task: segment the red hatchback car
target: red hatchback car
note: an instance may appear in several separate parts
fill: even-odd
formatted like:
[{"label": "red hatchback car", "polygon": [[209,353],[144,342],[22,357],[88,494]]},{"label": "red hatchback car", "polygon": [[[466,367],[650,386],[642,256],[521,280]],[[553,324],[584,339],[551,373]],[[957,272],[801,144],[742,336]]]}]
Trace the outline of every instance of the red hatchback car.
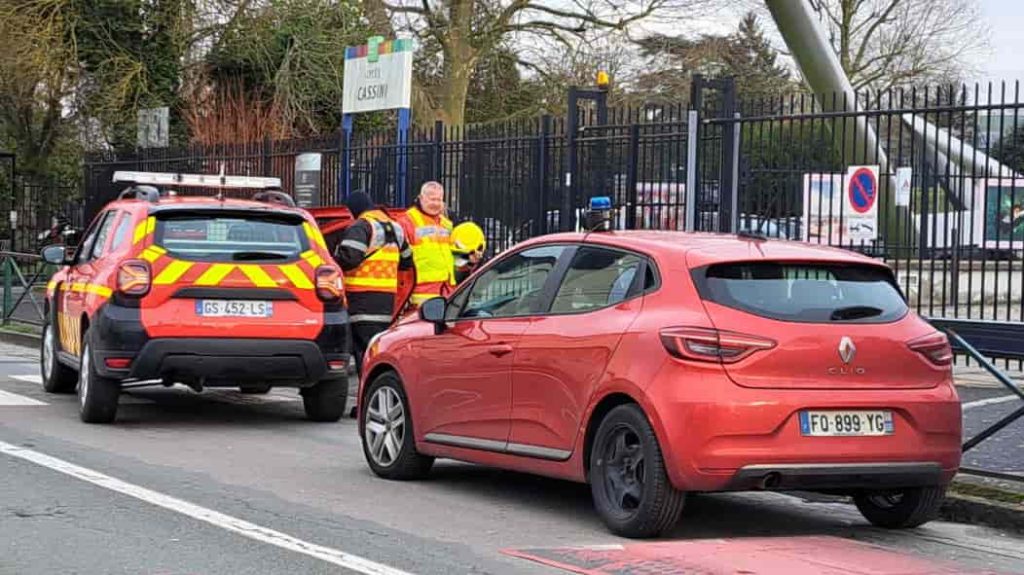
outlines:
[{"label": "red hatchback car", "polygon": [[545,236],[522,244],[485,265],[447,299],[435,298],[375,340],[369,349],[360,394],[360,432],[368,465],[381,477],[404,480],[426,474],[437,456],[590,483],[596,510],[614,533],[632,537],[654,536],[672,527],[680,516],[686,492],[757,490],[810,490],[851,495],[862,513],[874,525],[897,528],[918,526],[933,518],[960,463],[961,410],[951,373],[952,354],[947,339],[909,309],[890,269],[873,259],[845,251],[782,241],[677,232],[599,232]]}]

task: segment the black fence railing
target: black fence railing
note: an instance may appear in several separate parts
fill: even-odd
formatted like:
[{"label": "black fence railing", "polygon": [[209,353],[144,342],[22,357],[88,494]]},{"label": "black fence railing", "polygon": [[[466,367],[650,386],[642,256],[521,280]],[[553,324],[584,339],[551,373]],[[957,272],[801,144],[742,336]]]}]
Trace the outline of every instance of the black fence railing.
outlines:
[{"label": "black fence railing", "polygon": [[[337,135],[316,139],[94,155],[85,160],[86,214],[93,214],[119,191],[110,181],[117,169],[217,173],[222,165],[227,173],[281,177],[285,189],[293,189],[296,159],[303,154],[320,154],[320,204],[340,204],[347,190],[366,190],[380,203],[409,203],[423,181],[438,180],[445,186],[455,219],[473,219],[485,228],[493,252],[529,237],[573,227],[590,196],[612,196],[620,227],[655,229],[719,230],[744,229],[772,236],[845,247],[884,259],[896,269],[902,287],[919,311],[931,317],[1024,321],[1021,297],[1024,285],[1024,107],[1017,86],[906,90],[859,96],[853,101],[797,95],[740,102],[728,100],[735,91],[730,82],[706,82],[709,92],[694,92],[697,105],[645,106],[597,113],[593,106],[581,105],[576,119],[545,117],[505,124],[459,128],[438,125],[412,130],[401,144],[393,132],[357,135],[347,144]],[[847,199],[853,166],[871,166],[871,190],[858,189],[872,198],[877,218],[851,213]]]}]

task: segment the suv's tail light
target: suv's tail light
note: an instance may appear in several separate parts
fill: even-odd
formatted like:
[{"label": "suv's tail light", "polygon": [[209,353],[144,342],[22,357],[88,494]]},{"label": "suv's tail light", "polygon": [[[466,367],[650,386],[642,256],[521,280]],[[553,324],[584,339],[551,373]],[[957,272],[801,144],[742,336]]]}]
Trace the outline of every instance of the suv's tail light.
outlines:
[{"label": "suv's tail light", "polygon": [[340,269],[334,266],[328,265],[317,267],[315,274],[316,280],[316,293],[321,300],[332,302],[340,300],[344,294],[343,290],[342,277]]},{"label": "suv's tail light", "polygon": [[139,297],[147,294],[151,286],[151,269],[147,262],[140,260],[129,260],[122,263],[118,268],[117,281],[117,289],[119,293],[126,295]]},{"label": "suv's tail light", "polygon": [[910,349],[922,355],[931,363],[938,366],[947,366],[952,364],[953,358],[953,353],[947,336],[941,332],[937,332],[932,334],[911,340],[907,344]]},{"label": "suv's tail light", "polygon": [[711,362],[735,363],[759,351],[771,349],[777,345],[775,341],[757,336],[706,328],[683,327],[662,328],[660,335],[663,345],[672,356],[681,359]]}]

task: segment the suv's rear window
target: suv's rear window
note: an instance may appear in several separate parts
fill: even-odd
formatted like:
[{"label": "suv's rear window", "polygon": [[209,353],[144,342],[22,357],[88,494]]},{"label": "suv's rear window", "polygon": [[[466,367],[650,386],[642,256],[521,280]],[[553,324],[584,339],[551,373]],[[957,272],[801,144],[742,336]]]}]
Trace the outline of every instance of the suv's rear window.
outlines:
[{"label": "suv's rear window", "polygon": [[308,239],[303,229],[301,218],[277,216],[257,213],[213,214],[192,213],[178,214],[171,213],[158,216],[155,232],[155,242],[174,256],[183,259],[197,261],[284,261],[297,259],[301,253],[309,249]]},{"label": "suv's rear window", "polygon": [[696,271],[698,283],[703,299],[768,318],[786,321],[813,323],[878,323],[895,321],[907,314],[908,306],[893,281],[892,274],[883,268],[870,266],[835,264],[793,264],[776,262],[718,264]]}]

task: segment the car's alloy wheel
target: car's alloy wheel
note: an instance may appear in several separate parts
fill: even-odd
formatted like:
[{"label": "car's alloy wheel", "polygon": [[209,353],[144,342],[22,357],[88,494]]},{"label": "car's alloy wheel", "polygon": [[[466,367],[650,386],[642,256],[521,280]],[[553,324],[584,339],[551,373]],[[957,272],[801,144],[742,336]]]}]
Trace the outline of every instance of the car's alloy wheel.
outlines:
[{"label": "car's alloy wheel", "polygon": [[78,384],[78,393],[80,404],[80,419],[87,423],[110,423],[115,419],[117,411],[120,392],[120,381],[103,377],[96,373],[92,356],[92,347],[86,334],[80,360],[80,366]]},{"label": "car's alloy wheel", "polygon": [[642,446],[637,431],[630,426],[623,424],[613,430],[605,445],[604,453],[601,454],[604,460],[602,482],[606,495],[618,512],[625,515],[634,513],[640,505],[643,495],[645,470]]},{"label": "car's alloy wheel", "polygon": [[639,538],[659,535],[670,529],[677,523],[685,501],[685,493],[678,490],[669,481],[661,449],[654,431],[642,409],[637,404],[625,404],[612,409],[601,422],[594,437],[590,455],[589,480],[595,507],[610,530],[621,536]]},{"label": "car's alloy wheel", "polygon": [[43,386],[46,391],[52,393],[70,393],[74,391],[77,383],[77,377],[73,370],[62,364],[57,357],[57,340],[53,326],[48,323],[43,327],[43,336],[41,342],[40,364]]},{"label": "car's alloy wheel", "polygon": [[365,439],[369,446],[370,454],[376,464],[385,467],[390,466],[399,457],[404,441],[406,429],[405,420],[405,412],[401,400],[393,388],[387,386],[378,388],[371,397],[367,407],[368,412],[365,428]]},{"label": "car's alloy wheel", "polygon": [[413,420],[404,388],[394,372],[386,372],[374,378],[365,391],[364,400],[359,403],[360,431],[364,455],[369,466],[376,475],[389,479],[416,479],[428,474],[434,462],[433,458],[419,453],[414,442]]}]

